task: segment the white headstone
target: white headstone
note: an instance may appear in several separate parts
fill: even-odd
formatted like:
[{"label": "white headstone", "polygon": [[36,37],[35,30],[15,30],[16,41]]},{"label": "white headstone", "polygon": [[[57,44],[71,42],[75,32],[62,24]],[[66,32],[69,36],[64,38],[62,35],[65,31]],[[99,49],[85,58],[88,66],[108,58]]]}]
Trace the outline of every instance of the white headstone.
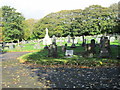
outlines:
[{"label": "white headstone", "polygon": [[68,56],[72,56],[73,54],[73,50],[66,50],[66,51],[65,55]]},{"label": "white headstone", "polygon": [[111,37],[110,40],[110,42],[114,42],[115,41],[115,37]]}]

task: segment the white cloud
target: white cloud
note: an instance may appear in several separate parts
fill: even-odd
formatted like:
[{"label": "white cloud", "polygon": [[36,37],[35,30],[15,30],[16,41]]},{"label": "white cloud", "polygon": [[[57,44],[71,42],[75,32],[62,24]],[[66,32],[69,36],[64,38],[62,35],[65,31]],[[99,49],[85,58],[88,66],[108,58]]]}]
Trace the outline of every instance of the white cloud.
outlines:
[{"label": "white cloud", "polygon": [[113,3],[116,3],[120,1],[118,0],[1,0],[0,6],[7,5],[8,5],[17,9],[17,11],[22,13],[26,18],[34,18],[38,19],[45,16],[46,15],[52,12],[54,12],[62,10],[80,9],[84,9],[84,8],[89,6],[90,5],[96,4],[101,5],[105,7],[107,7]]}]

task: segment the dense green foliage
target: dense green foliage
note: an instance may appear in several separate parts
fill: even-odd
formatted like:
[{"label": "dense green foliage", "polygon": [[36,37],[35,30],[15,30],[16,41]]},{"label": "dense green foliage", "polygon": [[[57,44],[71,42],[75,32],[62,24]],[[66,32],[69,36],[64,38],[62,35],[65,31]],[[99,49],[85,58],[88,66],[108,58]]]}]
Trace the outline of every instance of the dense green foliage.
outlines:
[{"label": "dense green foliage", "polygon": [[25,18],[20,14],[22,13],[16,12],[16,9],[12,8],[9,6],[3,6],[2,9],[2,19],[3,29],[2,27],[3,35],[3,41],[14,41],[21,40],[23,37],[23,24],[22,23]]},{"label": "dense green foliage", "polygon": [[54,13],[52,13],[39,20],[37,24],[36,24],[34,29],[36,29],[35,32],[34,32],[37,38],[41,38],[44,37],[45,32],[45,28],[48,28],[50,36],[55,35],[59,37],[60,36],[66,36],[70,34],[71,36],[73,35],[77,36],[84,35],[91,35],[109,33],[120,33],[117,22],[114,21],[117,19],[117,10],[119,9],[115,8],[116,3],[114,6],[114,4],[109,7],[110,8],[103,7],[99,5],[93,5],[88,7],[83,10],[79,9],[75,10],[64,10]]},{"label": "dense green foliage", "polygon": [[34,28],[33,30],[34,26],[34,24],[38,21],[34,19],[26,19],[28,20],[24,20],[23,23],[24,27],[23,25],[23,33],[24,31],[23,38],[25,40],[29,40],[34,39],[34,32],[33,34],[34,30],[33,32]]},{"label": "dense green foliage", "polygon": [[[27,40],[43,38],[45,35],[45,28],[48,28],[50,37],[51,37],[54,35],[56,35],[58,37],[66,37],[67,35],[76,36],[87,35],[91,35],[108,33],[120,33],[119,28],[120,30],[120,22],[118,25],[117,18],[118,8],[118,4],[113,4],[109,7],[103,7],[99,5],[93,5],[88,7],[83,10],[79,9],[73,10],[64,10],[57,12],[48,14],[48,15],[38,21],[34,19],[31,19],[25,20],[21,13],[17,12],[16,9],[12,8],[9,6],[3,6],[0,10],[0,18],[2,21],[2,27],[0,27],[0,35],[2,35],[2,37],[0,39],[4,39],[2,40],[8,42],[20,40],[21,41],[22,39]],[[1,24],[1,20],[0,22]]]},{"label": "dense green foliage", "polygon": [[0,42],[2,42],[2,23],[1,25],[2,21],[1,18],[2,20],[2,9],[0,7]]}]

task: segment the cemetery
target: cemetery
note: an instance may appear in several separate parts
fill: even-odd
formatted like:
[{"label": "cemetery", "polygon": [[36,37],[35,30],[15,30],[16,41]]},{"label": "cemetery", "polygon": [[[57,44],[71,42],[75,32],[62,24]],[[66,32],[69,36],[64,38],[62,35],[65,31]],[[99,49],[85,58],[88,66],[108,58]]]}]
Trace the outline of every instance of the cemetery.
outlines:
[{"label": "cemetery", "polygon": [[56,12],[51,13],[42,18],[38,20],[34,19],[28,19],[24,17],[24,14],[20,13],[15,9],[10,6],[2,6],[0,9],[0,13],[3,13],[0,16],[1,20],[0,29],[0,58],[2,59],[0,63],[0,67],[2,68],[0,75],[2,75],[2,84],[1,82],[3,89],[10,88],[41,88],[84,88],[89,89],[93,88],[97,89],[106,88],[111,90],[111,88],[116,89],[120,89],[120,82],[119,84],[120,78],[120,38],[120,20],[118,12],[118,8],[116,8],[120,3],[115,3],[108,7],[104,7],[100,5],[92,5],[87,7],[83,9],[67,10],[63,10]]},{"label": "cemetery", "polygon": [[[68,65],[85,66],[89,67],[102,66],[110,66],[114,65],[117,66],[120,64],[119,59],[120,58],[119,53],[120,48],[119,37],[120,37],[118,34],[118,39],[113,39],[113,36],[112,39],[108,39],[109,36],[101,36],[103,35],[97,37],[97,38],[94,36],[84,36],[85,42],[84,41],[82,37],[75,37],[73,38],[69,36],[67,37],[62,37],[58,38],[54,36],[51,38],[50,39],[48,33],[48,29],[46,32],[45,39],[43,39],[43,43],[41,40],[40,44],[34,44],[40,46],[37,46],[42,48],[38,48],[39,51],[31,53],[29,53],[20,57],[19,58],[20,62],[23,63],[30,63],[42,65]],[[46,37],[47,35],[48,39],[49,40],[44,40],[47,39]],[[100,38],[99,40],[97,39]],[[50,41],[51,39],[51,43]],[[84,42],[84,46],[83,44]],[[48,41],[48,44],[47,42]],[[116,51],[117,50],[119,51]]]}]

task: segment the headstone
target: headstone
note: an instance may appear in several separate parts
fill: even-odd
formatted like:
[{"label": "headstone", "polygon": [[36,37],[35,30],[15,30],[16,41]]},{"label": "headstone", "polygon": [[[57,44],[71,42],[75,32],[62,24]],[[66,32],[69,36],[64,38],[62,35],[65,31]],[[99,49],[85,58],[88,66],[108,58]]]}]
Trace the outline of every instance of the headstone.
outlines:
[{"label": "headstone", "polygon": [[52,43],[55,43],[56,45],[56,38],[54,34],[52,38]]},{"label": "headstone", "polygon": [[110,56],[110,39],[109,41],[108,37],[101,37],[100,46],[100,55],[99,56],[103,58],[109,58]]},{"label": "headstone", "polygon": [[14,49],[15,47],[15,45],[11,44],[10,46],[9,44],[9,49]]},{"label": "headstone", "polygon": [[110,42],[114,42],[115,41],[115,37],[110,37]]},{"label": "headstone", "polygon": [[57,49],[57,45],[54,43],[48,46],[48,57],[52,57],[56,58],[58,56]]},{"label": "headstone", "polygon": [[70,43],[71,42],[70,38],[71,38],[69,34],[68,37],[67,43]]},{"label": "headstone", "polygon": [[53,45],[53,56],[55,59],[58,55],[57,52],[57,46],[54,42]]},{"label": "headstone", "polygon": [[67,44],[66,43],[63,47],[62,45],[62,52],[63,50],[64,54],[67,48]]},{"label": "headstone", "polygon": [[90,44],[86,44],[85,47],[85,55],[82,56],[90,57],[94,57],[95,53],[96,53],[95,48],[95,41],[96,40],[92,39]]},{"label": "headstone", "polygon": [[78,42],[77,38],[76,40],[75,38],[74,43],[77,44]]},{"label": "headstone", "polygon": [[86,40],[83,34],[82,39],[82,46],[83,48],[86,44]]},{"label": "headstone", "polygon": [[25,40],[22,40],[21,44],[22,42],[22,44],[26,44]]},{"label": "headstone", "polygon": [[48,46],[47,45],[48,53],[48,57],[52,57],[52,47],[53,49],[52,44]]},{"label": "headstone", "polygon": [[74,41],[75,37],[72,37],[72,43],[71,48],[75,48],[76,47]]},{"label": "headstone", "polygon": [[73,50],[66,50],[65,56],[66,55],[68,57],[72,57],[73,55]]},{"label": "headstone", "polygon": [[98,36],[96,39],[96,43],[100,43],[100,38]]},{"label": "headstone", "polygon": [[19,46],[20,44],[19,40],[18,39],[17,42]]}]

